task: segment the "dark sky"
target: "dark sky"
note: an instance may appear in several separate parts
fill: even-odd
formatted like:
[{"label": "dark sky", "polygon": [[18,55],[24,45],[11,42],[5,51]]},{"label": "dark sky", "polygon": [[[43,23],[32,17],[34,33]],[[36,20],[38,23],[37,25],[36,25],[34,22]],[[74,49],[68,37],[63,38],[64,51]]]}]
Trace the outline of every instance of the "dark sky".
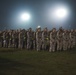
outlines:
[{"label": "dark sky", "polygon": [[[11,29],[16,28],[14,29],[21,28],[27,28],[32,27],[34,29],[39,25],[41,25],[42,29],[43,28],[47,26],[49,28],[56,27],[58,26],[57,23],[52,23],[48,21],[48,17],[46,17],[48,13],[47,12],[49,8],[50,10],[52,4],[54,7],[54,4],[58,3],[63,4],[65,5],[65,4],[69,7],[71,12],[71,16],[69,20],[65,23],[64,23],[61,25],[65,28],[69,28],[67,27],[72,28],[76,28],[76,0],[0,0],[0,29],[2,30],[6,29],[10,29],[11,27]],[[25,23],[26,22],[21,23],[17,20],[19,20],[19,14],[24,11],[25,11],[29,12],[31,16],[31,20],[29,22]]]}]

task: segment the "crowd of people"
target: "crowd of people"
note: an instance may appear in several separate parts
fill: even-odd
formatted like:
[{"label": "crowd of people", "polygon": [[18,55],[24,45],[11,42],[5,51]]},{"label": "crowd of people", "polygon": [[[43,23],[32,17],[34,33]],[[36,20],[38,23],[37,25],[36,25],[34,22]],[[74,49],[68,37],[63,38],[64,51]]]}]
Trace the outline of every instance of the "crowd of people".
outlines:
[{"label": "crowd of people", "polygon": [[68,50],[74,48],[76,45],[76,29],[66,30],[61,27],[57,30],[56,29],[56,28],[51,29],[53,30],[48,30],[48,29],[47,27],[42,30],[41,31],[41,27],[38,26],[36,30],[34,31],[33,32],[32,28],[27,29],[29,30],[24,29],[10,30],[8,30],[0,31],[0,47],[3,48],[16,48],[30,50],[38,50],[36,51],[45,50],[51,52],[59,51],[64,50]]}]

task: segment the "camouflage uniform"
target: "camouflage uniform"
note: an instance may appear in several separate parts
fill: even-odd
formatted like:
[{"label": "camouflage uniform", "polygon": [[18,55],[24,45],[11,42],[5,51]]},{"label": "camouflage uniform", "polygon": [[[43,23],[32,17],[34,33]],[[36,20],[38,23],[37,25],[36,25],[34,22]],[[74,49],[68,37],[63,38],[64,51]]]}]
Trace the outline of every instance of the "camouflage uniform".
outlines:
[{"label": "camouflage uniform", "polygon": [[6,35],[6,46],[8,49],[9,43],[9,32],[7,32]]},{"label": "camouflage uniform", "polygon": [[74,48],[76,43],[76,42],[75,38],[76,40],[76,35],[75,30],[73,30],[74,38],[74,42],[73,40],[74,44]]},{"label": "camouflage uniform", "polygon": [[56,36],[57,38],[56,29],[54,27],[52,31],[50,34],[50,47],[49,52],[53,51],[54,52],[56,48],[56,38],[57,40]]},{"label": "camouflage uniform", "polygon": [[68,39],[68,49],[72,48],[71,47],[71,38],[70,31],[69,29],[67,33]]},{"label": "camouflage uniform", "polygon": [[12,47],[15,48],[15,40],[16,34],[15,30],[13,30],[12,35]]},{"label": "camouflage uniform", "polygon": [[19,48],[21,48],[22,50],[24,43],[24,34],[22,29],[19,33]]},{"label": "camouflage uniform", "polygon": [[19,40],[18,35],[19,37],[19,35],[18,31],[15,31],[15,48],[18,48]]},{"label": "camouflage uniform", "polygon": [[67,30],[64,30],[63,35],[63,50],[67,50],[68,48],[68,37]]},{"label": "camouflage uniform", "polygon": [[71,35],[70,33],[71,39],[71,47],[72,49],[75,45],[75,33],[72,29],[71,31]]},{"label": "camouflage uniform", "polygon": [[23,30],[23,48],[27,48],[27,31],[25,30]]},{"label": "camouflage uniform", "polygon": [[33,49],[36,49],[36,32],[33,31]]},{"label": "camouflage uniform", "polygon": [[75,30],[75,47],[76,45],[76,28]]},{"label": "camouflage uniform", "polygon": [[33,32],[31,28],[29,28],[29,30],[27,32],[27,49],[32,49],[33,47]]},{"label": "camouflage uniform", "polygon": [[39,28],[36,33],[36,47],[37,51],[40,51],[41,50],[42,42],[42,35],[41,28]]},{"label": "camouflage uniform", "polygon": [[62,50],[63,42],[63,32],[60,28],[57,32],[57,50]]},{"label": "camouflage uniform", "polygon": [[46,48],[49,47],[49,34],[47,29],[46,27],[42,33],[42,49],[44,50],[48,49]]},{"label": "camouflage uniform", "polygon": [[22,47],[20,45],[20,42],[21,30],[19,30],[19,34],[18,37],[19,39],[18,48]]},{"label": "camouflage uniform", "polygon": [[2,32],[0,30],[0,47],[2,47]]},{"label": "camouflage uniform", "polygon": [[12,47],[12,31],[9,31],[9,47]]},{"label": "camouflage uniform", "polygon": [[3,35],[3,47],[6,47],[6,32],[4,30]]}]

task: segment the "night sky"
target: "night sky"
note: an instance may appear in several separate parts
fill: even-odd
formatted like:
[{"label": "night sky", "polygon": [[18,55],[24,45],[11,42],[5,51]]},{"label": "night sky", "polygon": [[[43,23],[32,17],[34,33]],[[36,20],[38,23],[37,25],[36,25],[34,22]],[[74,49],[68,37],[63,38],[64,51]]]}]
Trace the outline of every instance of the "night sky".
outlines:
[{"label": "night sky", "polygon": [[[34,29],[39,25],[43,28],[48,27],[48,29],[50,29],[54,27],[58,28],[58,27],[62,26],[63,28],[70,29],[76,29],[76,0],[0,0],[0,30],[9,29],[15,29],[22,28],[29,29],[27,28],[32,27]],[[53,16],[50,16],[50,11],[53,12],[51,9],[54,9],[54,6],[59,5],[59,4],[68,7],[70,14],[66,20],[62,22],[60,22],[61,20],[57,23],[57,22],[53,20],[52,22],[52,19],[51,17]],[[20,21],[20,14],[23,12],[28,12],[31,16],[30,20],[26,22]]]}]

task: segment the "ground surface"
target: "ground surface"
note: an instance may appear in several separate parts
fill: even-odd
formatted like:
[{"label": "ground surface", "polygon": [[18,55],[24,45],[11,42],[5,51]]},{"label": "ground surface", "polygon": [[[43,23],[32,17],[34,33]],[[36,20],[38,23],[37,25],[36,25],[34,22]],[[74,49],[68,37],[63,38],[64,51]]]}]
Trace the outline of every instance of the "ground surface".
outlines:
[{"label": "ground surface", "polygon": [[76,49],[65,51],[50,53],[46,51],[44,51],[38,52],[34,50],[34,51],[21,50],[13,49],[8,49],[0,48],[0,75],[76,75]]}]

